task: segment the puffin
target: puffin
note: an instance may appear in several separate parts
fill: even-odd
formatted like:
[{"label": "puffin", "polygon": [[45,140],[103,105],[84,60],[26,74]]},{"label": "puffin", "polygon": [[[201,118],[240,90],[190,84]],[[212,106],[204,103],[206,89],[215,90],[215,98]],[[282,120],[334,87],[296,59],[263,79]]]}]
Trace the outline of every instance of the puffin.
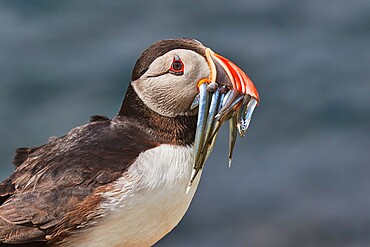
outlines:
[{"label": "puffin", "polygon": [[194,39],[180,38],[158,41],[147,48],[139,57],[134,66],[129,86],[118,114],[112,118],[98,115],[91,117],[89,123],[72,129],[64,136],[50,138],[45,145],[17,149],[13,161],[15,172],[0,183],[0,246],[100,247],[105,246],[152,246],[175,227],[187,211],[196,191],[204,165],[211,153],[220,128],[224,123],[229,122],[230,135],[228,156],[231,161],[237,135],[244,136],[251,120],[252,113],[259,102],[258,91],[248,76],[235,64]]}]

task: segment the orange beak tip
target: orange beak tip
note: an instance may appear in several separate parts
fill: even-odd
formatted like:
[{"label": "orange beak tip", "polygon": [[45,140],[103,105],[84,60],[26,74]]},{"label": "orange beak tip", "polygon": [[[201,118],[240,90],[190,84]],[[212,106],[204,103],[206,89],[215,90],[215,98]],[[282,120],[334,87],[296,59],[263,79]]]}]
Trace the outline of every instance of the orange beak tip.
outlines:
[{"label": "orange beak tip", "polygon": [[241,69],[234,63],[222,56],[218,54],[213,52],[213,56],[220,65],[224,68],[227,73],[232,85],[234,89],[244,94],[251,95],[249,96],[253,97],[259,102],[260,100],[258,92],[255,86],[251,80],[242,69]]}]

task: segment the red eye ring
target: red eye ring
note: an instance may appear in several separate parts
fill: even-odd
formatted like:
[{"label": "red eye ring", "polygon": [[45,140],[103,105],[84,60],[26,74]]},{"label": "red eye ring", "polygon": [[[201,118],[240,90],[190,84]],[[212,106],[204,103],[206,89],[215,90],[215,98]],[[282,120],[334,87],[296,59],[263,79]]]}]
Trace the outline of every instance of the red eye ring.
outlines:
[{"label": "red eye ring", "polygon": [[169,73],[176,75],[183,75],[184,73],[184,65],[182,61],[178,55],[175,55],[173,59],[173,61],[169,70]]}]

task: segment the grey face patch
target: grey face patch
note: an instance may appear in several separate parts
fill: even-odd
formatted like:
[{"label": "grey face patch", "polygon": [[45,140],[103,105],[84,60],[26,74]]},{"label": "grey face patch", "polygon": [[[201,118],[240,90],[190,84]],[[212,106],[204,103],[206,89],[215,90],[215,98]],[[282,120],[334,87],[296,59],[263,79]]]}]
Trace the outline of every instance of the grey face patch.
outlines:
[{"label": "grey face patch", "polygon": [[182,49],[191,50],[205,57],[205,48],[199,41],[192,39],[182,38],[180,39],[174,39],[162,40],[153,44],[149,47],[141,54],[136,63],[133,70],[131,81],[134,81],[138,79],[147,71],[154,60],[160,56],[162,56],[172,50],[177,49]]},{"label": "grey face patch", "polygon": [[[209,77],[210,70],[206,58],[192,50],[180,49],[176,49],[168,52],[162,56],[156,58],[150,65],[146,72],[139,78],[131,83],[135,91],[143,102],[151,109],[161,115],[169,117],[174,117],[180,115],[196,114],[196,111],[190,111],[191,105],[197,93],[197,84],[199,80]],[[182,75],[178,75],[167,73],[171,66],[173,59],[176,55],[180,57],[184,67],[184,72]]]}]

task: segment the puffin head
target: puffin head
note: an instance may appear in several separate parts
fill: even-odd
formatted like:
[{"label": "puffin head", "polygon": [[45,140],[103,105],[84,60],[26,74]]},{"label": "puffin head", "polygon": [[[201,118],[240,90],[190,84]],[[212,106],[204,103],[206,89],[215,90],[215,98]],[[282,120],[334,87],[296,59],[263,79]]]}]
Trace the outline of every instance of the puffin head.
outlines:
[{"label": "puffin head", "polygon": [[[168,117],[174,117],[178,115],[192,115],[197,113],[191,106],[195,98],[199,92],[199,84],[202,80],[207,83],[211,82],[215,82],[219,85],[237,89],[244,93],[251,93],[258,101],[258,93],[250,79],[236,66],[226,59],[218,55],[208,48],[202,45],[199,41],[192,39],[170,39],[160,41],[153,44],[144,51],[138,59],[134,67],[131,80],[133,88],[143,102],[151,109],[161,115]],[[248,87],[244,89],[236,87],[243,86],[241,80],[245,82]]]},{"label": "puffin head", "polygon": [[154,43],[141,54],[134,67],[131,80],[131,85],[138,96],[145,105],[153,111],[162,116],[172,118],[180,116],[197,116],[197,126],[194,143],[196,154],[193,175],[191,181],[193,180],[212,150],[217,134],[221,126],[226,120],[230,120],[230,143],[229,160],[231,161],[232,151],[235,143],[237,130],[242,137],[249,124],[252,113],[259,101],[259,96],[256,88],[248,76],[236,65],[227,59],[216,53],[195,39],[183,39],[164,40]]}]

